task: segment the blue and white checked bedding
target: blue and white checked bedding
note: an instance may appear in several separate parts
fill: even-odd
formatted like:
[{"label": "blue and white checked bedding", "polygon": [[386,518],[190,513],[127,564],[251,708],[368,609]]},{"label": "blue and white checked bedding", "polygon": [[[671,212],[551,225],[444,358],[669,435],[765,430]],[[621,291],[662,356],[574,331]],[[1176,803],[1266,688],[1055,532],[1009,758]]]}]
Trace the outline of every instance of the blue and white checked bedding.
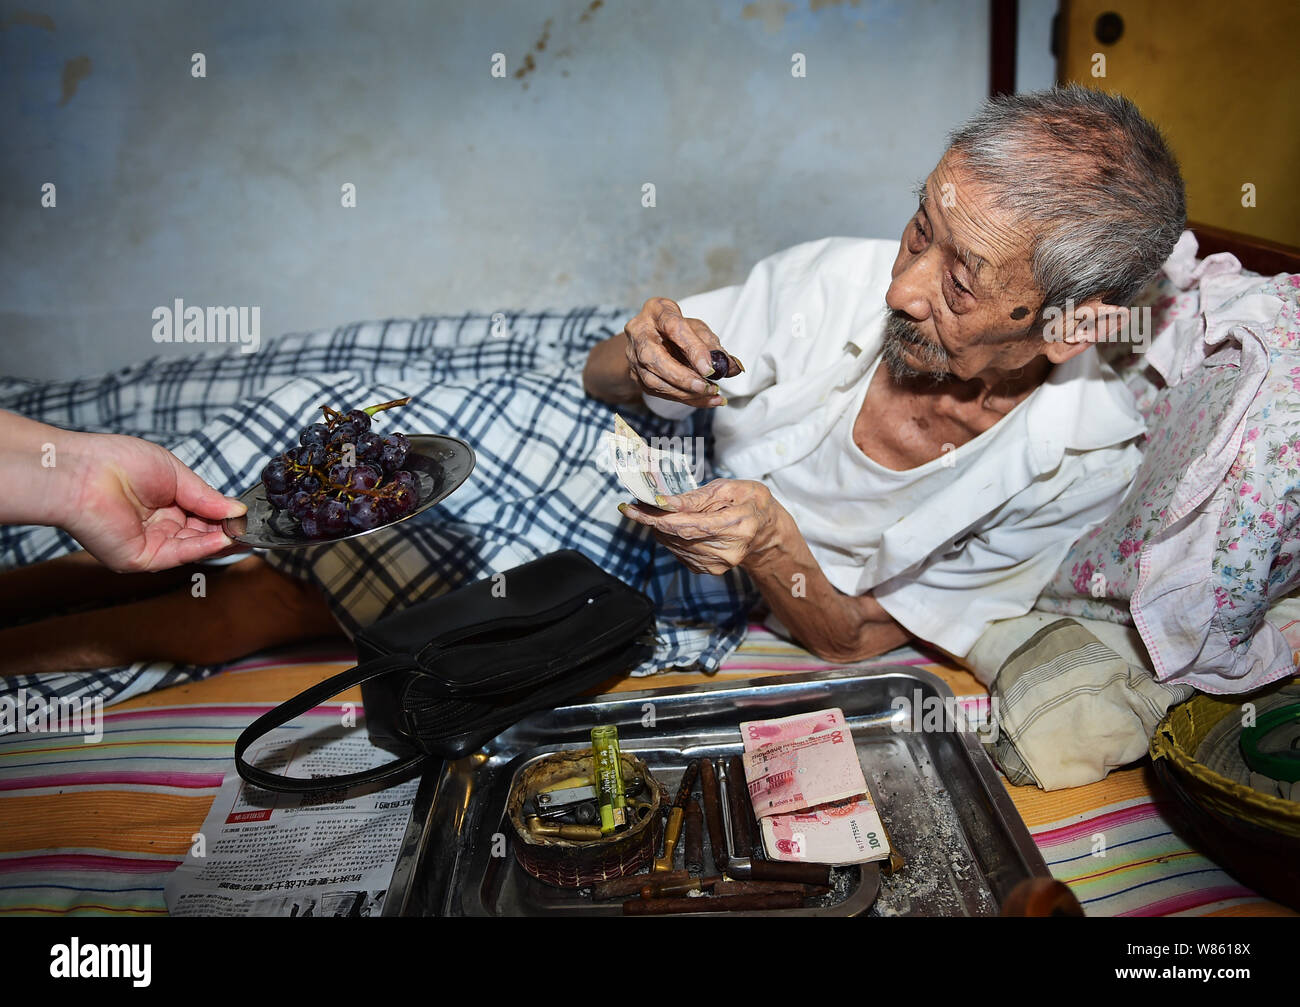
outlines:
[{"label": "blue and white checked bedding", "polygon": [[[614,409],[585,395],[580,374],[590,347],[620,328],[632,311],[595,307],[557,313],[444,316],[362,323],[267,341],[258,352],[159,357],[100,377],[63,382],[32,382],[0,377],[0,407],[56,426],[136,435],[164,444],[221,492],[234,496],[255,482],[265,459],[295,443],[297,431],[326,404],[348,409],[409,395],[413,403],[383,415],[375,429],[443,433],[471,443],[478,459],[471,479],[443,503],[388,531],[297,551],[264,553],[269,563],[320,588],[339,622],[349,634],[394,610],[560,549],[574,548],[650,597],[657,607],[659,643],[653,657],[633,673],[692,666],[713,672],[741,641],[757,592],[741,570],[719,577],[691,573],[641,527],[622,518],[616,508],[628,495],[598,456],[601,433],[612,428]],[[34,688],[48,696],[98,695],[114,703],[147,690],[208,675],[216,669],[154,664],[0,681],[0,692]],[[72,538],[55,528],[0,527],[0,565],[11,567],[48,559],[78,548]],[[645,437],[709,436],[707,411],[675,423],[642,412],[633,422]]]}]

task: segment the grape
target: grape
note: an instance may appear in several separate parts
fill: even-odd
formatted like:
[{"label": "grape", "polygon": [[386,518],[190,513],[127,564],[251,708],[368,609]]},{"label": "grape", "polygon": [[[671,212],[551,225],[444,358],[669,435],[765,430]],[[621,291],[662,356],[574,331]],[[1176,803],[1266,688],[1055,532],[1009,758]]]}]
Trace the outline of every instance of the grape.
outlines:
[{"label": "grape", "polygon": [[326,499],[317,508],[315,515],[321,534],[332,537],[344,534],[349,528],[349,506],[339,499]]},{"label": "grape", "polygon": [[[299,431],[297,444],[271,459],[261,471],[268,502],[297,521],[303,535],[311,539],[337,537],[352,531],[368,531],[413,512],[419,501],[419,477],[403,467],[410,450],[410,438],[398,432],[381,437],[373,431],[370,413],[359,408],[343,412],[325,408],[326,421],[307,424]],[[400,399],[370,407],[375,412],[405,404],[409,399]]]},{"label": "grape", "polygon": [[390,475],[401,469],[405,461],[405,453],[400,447],[390,444],[385,444],[380,453],[379,463],[385,473]]},{"label": "grape", "polygon": [[346,443],[355,443],[357,435],[357,431],[351,423],[344,422],[336,426],[330,436],[328,442],[331,447],[336,447]]},{"label": "grape", "polygon": [[382,438],[370,431],[359,435],[356,446],[357,459],[361,461],[370,461],[378,458],[383,443]]},{"label": "grape", "polygon": [[289,469],[282,457],[277,457],[269,462],[262,471],[261,477],[268,493],[282,493],[287,490],[289,481]]},{"label": "grape", "polygon": [[301,521],[304,515],[315,509],[315,503],[310,493],[300,490],[293,494],[289,501],[288,510],[291,516]]},{"label": "grape", "polygon": [[347,485],[348,489],[361,490],[373,490],[380,480],[380,473],[373,467],[369,465],[362,465],[351,470]]},{"label": "grape", "polygon": [[382,517],[375,502],[369,496],[361,496],[354,499],[349,509],[349,522],[356,531],[367,531],[377,527],[382,523]]},{"label": "grape", "polygon": [[317,423],[305,428],[301,433],[299,439],[299,443],[304,446],[315,443],[323,444],[327,441],[330,431],[327,425],[321,423]]},{"label": "grape", "polygon": [[401,516],[407,514],[415,508],[417,500],[416,493],[410,487],[403,485],[397,485],[393,490],[390,497],[396,509],[396,516]]},{"label": "grape", "polygon": [[729,356],[725,352],[718,350],[714,350],[710,352],[710,361],[714,371],[709,376],[709,380],[715,380],[727,377],[729,373],[731,362]]},{"label": "grape", "polygon": [[376,505],[377,510],[380,515],[382,522],[386,523],[394,520],[399,516],[397,507],[391,495],[386,494],[382,494],[377,496],[372,497]]}]

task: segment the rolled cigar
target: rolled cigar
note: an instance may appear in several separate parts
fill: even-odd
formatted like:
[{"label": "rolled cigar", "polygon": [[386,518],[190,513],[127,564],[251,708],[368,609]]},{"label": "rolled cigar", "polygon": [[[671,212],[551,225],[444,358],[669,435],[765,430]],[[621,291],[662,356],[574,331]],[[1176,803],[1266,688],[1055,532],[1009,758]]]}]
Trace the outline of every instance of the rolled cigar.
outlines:
[{"label": "rolled cigar", "polygon": [[752,856],[753,843],[750,822],[753,814],[752,803],[749,798],[742,757],[733,755],[727,761],[727,788],[732,828],[732,847],[730,851],[731,857],[744,859]]},{"label": "rolled cigar", "polygon": [[821,896],[830,893],[830,886],[819,886],[795,882],[769,881],[746,881],[726,880],[720,876],[689,878],[685,880],[659,881],[655,875],[643,876],[646,882],[640,890],[641,898],[656,898],[689,894],[694,891],[711,891],[718,896],[775,894],[780,893],[797,893],[807,897]]},{"label": "rolled cigar", "polygon": [[698,897],[673,897],[631,900],[623,903],[624,915],[662,915],[686,913],[740,912],[801,908],[805,898],[797,893],[777,893],[766,895],[702,896]]},{"label": "rolled cigar", "polygon": [[687,871],[694,874],[702,873],[704,864],[703,841],[703,816],[699,801],[692,796],[687,801],[684,814],[684,834],[685,866]]},{"label": "rolled cigar", "polygon": [[792,892],[800,894],[806,898],[827,895],[831,890],[829,886],[817,886],[793,882],[765,881],[737,881],[733,880],[714,885],[712,889],[715,895],[722,897],[733,895],[751,894],[756,895]]},{"label": "rolled cigar", "polygon": [[721,790],[712,759],[705,758],[701,760],[700,777],[704,815],[706,821],[714,866],[717,873],[725,873],[729,859],[721,803]]},{"label": "rolled cigar", "polygon": [[677,796],[674,802],[674,806],[682,807],[693,790],[699,771],[699,759],[693,759],[688,763],[681,780]]},{"label": "rolled cigar", "polygon": [[645,899],[689,894],[694,891],[702,891],[712,889],[723,880],[721,876],[690,878],[684,881],[677,882],[659,883],[653,880],[643,886],[640,890],[641,897]]},{"label": "rolled cigar", "polygon": [[741,880],[794,882],[822,887],[830,887],[830,866],[820,864],[773,861],[755,859],[748,865],[738,864],[729,872],[732,877]]},{"label": "rolled cigar", "polygon": [[637,874],[598,883],[592,886],[592,897],[594,901],[603,901],[618,898],[625,898],[635,895],[653,878],[655,884],[690,881],[689,875],[683,870],[654,875],[646,874]]}]

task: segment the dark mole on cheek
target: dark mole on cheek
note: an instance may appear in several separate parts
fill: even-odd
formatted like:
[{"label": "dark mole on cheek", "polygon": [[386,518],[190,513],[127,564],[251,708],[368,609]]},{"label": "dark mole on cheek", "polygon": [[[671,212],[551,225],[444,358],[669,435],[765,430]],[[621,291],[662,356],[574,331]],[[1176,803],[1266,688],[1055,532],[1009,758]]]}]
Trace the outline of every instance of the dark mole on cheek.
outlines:
[{"label": "dark mole on cheek", "polygon": [[1029,314],[1029,309],[1024,306],[1019,306],[1010,313],[1011,320],[1021,320]]}]

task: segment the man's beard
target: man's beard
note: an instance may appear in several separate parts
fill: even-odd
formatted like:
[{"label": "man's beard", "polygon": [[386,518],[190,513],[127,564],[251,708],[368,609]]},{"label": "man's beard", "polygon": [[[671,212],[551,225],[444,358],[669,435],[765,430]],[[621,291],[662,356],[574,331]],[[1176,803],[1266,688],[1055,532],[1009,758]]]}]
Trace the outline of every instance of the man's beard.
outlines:
[{"label": "man's beard", "polygon": [[[911,322],[904,313],[895,309],[890,311],[884,333],[882,353],[885,364],[892,378],[898,382],[921,377],[928,377],[936,381],[945,381],[952,377],[949,357],[943,347],[922,337],[915,323]],[[910,350],[913,356],[922,363],[919,367],[909,362],[904,355],[904,349]]]}]

